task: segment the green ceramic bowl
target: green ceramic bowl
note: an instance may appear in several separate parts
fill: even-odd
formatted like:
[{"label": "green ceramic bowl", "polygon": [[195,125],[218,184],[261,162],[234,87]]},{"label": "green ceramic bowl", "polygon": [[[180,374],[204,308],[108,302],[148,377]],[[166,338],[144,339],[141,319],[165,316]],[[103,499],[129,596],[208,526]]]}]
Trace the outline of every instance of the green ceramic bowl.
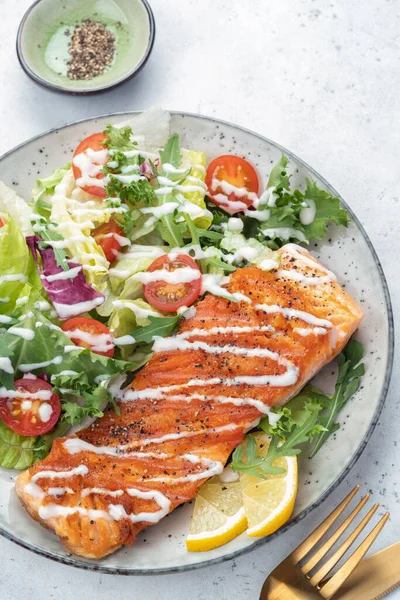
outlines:
[{"label": "green ceramic bowl", "polygon": [[[144,65],[152,50],[155,34],[154,16],[147,0],[37,0],[26,12],[20,24],[17,36],[17,54],[22,67],[31,78],[50,89],[65,93],[80,94],[88,94],[103,91],[114,87],[134,76]],[[76,24],[87,18],[104,23],[114,34],[116,39],[116,49],[113,62],[102,75],[97,76],[90,80],[72,80],[67,77],[68,46],[71,38],[68,34]]]}]

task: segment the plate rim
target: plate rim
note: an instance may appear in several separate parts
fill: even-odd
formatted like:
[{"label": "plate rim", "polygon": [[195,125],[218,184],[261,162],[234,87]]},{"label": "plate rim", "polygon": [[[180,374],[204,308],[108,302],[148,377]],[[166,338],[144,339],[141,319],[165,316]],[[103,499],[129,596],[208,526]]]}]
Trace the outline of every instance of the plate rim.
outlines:
[{"label": "plate rim", "polygon": [[[383,385],[375,411],[369,427],[352,458],[326,490],[319,496],[315,502],[306,508],[302,512],[273,534],[255,541],[250,545],[222,556],[210,559],[194,564],[149,569],[125,567],[115,567],[94,563],[84,562],[77,558],[55,554],[40,547],[20,539],[0,526],[0,535],[22,547],[44,557],[59,563],[81,569],[105,574],[130,576],[141,575],[156,575],[188,571],[218,564],[238,557],[266,544],[299,523],[315,509],[320,506],[353,468],[364,451],[376,427],[386,399],[390,385],[393,369],[395,336],[393,310],[388,284],[378,255],[369,237],[360,221],[351,208],[331,184],[305,161],[291,151],[267,137],[243,126],[219,118],[183,111],[167,111],[172,115],[195,118],[229,126],[250,134],[278,148],[290,158],[296,161],[319,179],[332,194],[339,198],[341,203],[349,213],[352,220],[360,231],[371,253],[378,271],[384,295],[387,313],[388,335],[388,355]],[[72,126],[98,120],[102,118],[126,115],[134,116],[144,112],[141,110],[106,113],[69,122],[61,126],[51,128],[26,140],[0,156],[0,168],[4,159],[25,146],[41,138]]]}]

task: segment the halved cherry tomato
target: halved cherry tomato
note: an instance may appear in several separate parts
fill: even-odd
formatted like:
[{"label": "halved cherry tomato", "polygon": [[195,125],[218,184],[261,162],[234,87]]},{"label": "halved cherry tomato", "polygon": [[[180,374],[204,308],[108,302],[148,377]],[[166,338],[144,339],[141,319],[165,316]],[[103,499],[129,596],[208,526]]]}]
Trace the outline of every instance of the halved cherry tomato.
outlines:
[{"label": "halved cherry tomato", "polygon": [[[245,160],[235,155],[223,155],[213,160],[207,168],[206,179],[209,197],[212,202],[230,214],[234,214],[243,211],[245,207],[249,207],[253,205],[254,201],[254,196],[258,194],[259,188],[259,183],[257,173],[251,164]],[[238,205],[233,203],[242,203]]]},{"label": "halved cherry tomato", "polygon": [[[197,299],[201,292],[201,277],[200,270],[196,263],[193,259],[186,255],[181,254],[171,261],[169,255],[164,255],[156,259],[147,270],[149,272],[160,271],[160,279],[144,285],[144,295],[148,303],[157,309],[166,312],[176,312],[181,306],[191,306]],[[189,267],[199,272],[199,277],[188,282],[180,283],[168,283],[162,279],[162,271],[172,272],[185,267]]]},{"label": "halved cherry tomato", "polygon": [[[73,158],[89,149],[96,151],[104,150],[105,148],[103,142],[109,138],[103,132],[99,132],[85,138],[78,146],[73,154]],[[94,185],[88,186],[79,186],[81,189],[89,194],[95,195],[101,197],[106,197],[106,192],[104,187]],[[72,167],[75,180],[79,179],[82,175],[81,169],[72,163]],[[98,173],[95,178],[100,180],[104,178],[104,173]],[[103,163],[93,162],[94,165],[99,165]]]},{"label": "halved cherry tomato", "polygon": [[[61,406],[58,394],[52,393],[53,387],[48,383],[40,379],[28,379],[24,378],[14,382],[15,390],[21,394],[14,397],[2,398],[0,402],[0,416],[8,427],[17,433],[23,436],[34,436],[46,433],[51,430],[58,420],[61,412]],[[35,398],[31,396],[33,394],[40,396]]]},{"label": "halved cherry tomato", "polygon": [[0,216],[0,228],[4,226],[4,222]]},{"label": "halved cherry tomato", "polygon": [[89,348],[93,352],[111,358],[114,354],[114,347],[112,344],[112,340],[109,329],[103,324],[95,319],[84,317],[76,317],[68,320],[62,324],[61,328],[66,333],[73,343],[80,347]]},{"label": "halved cherry tomato", "polygon": [[107,260],[111,263],[116,259],[116,253],[120,252],[121,246],[117,236],[123,236],[123,230],[112,218],[108,223],[104,223],[92,231],[92,235],[97,243],[101,246]]}]

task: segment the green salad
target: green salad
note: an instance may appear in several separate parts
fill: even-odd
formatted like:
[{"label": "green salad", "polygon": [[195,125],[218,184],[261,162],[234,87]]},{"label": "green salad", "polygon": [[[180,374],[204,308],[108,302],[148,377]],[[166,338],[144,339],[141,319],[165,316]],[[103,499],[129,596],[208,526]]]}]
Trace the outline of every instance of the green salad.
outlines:
[{"label": "green salad", "polygon": [[[293,189],[287,158],[283,155],[269,172],[260,171],[267,184],[262,189],[259,175],[248,161],[233,155],[209,157],[199,148],[183,148],[177,134],[169,132],[169,113],[155,116],[149,113],[120,126],[108,125],[103,132],[96,132],[80,142],[68,164],[62,165],[46,178],[39,179],[30,199],[22,199],[2,183],[0,190],[0,466],[23,469],[49,453],[53,440],[102,416],[106,405],[114,400],[115,393],[126,379],[150,359],[154,340],[173,334],[181,319],[190,318],[196,301],[207,293],[241,302],[241,293],[230,294],[225,286],[231,273],[242,266],[255,265],[264,270],[279,269],[279,247],[289,242],[305,245],[325,237],[330,223],[346,227],[350,219],[337,198],[319,187],[315,181],[306,180],[301,189]],[[276,437],[271,452],[279,453],[278,440],[286,439],[288,451],[297,452],[297,444],[313,438],[315,452],[336,427],[336,412],[357,389],[362,372],[360,347],[353,344],[341,357],[339,389],[330,398],[310,386],[283,408],[275,411],[281,418],[274,426],[265,418],[259,426]],[[242,446],[234,453],[233,468],[245,470],[253,466],[253,472],[268,472],[268,465],[254,466],[255,456],[244,459]]]}]

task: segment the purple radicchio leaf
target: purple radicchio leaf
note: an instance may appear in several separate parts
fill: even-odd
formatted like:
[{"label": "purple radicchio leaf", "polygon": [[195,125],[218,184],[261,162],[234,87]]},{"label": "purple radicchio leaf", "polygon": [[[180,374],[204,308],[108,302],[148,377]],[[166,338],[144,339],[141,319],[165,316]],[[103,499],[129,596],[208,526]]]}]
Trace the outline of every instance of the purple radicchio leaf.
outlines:
[{"label": "purple radicchio leaf", "polygon": [[[57,265],[54,250],[50,247],[42,248],[40,243],[44,241],[38,236],[35,235],[26,237],[27,244],[31,251],[37,267],[41,280],[43,286],[49,298],[52,302],[59,318],[64,320],[81,314],[90,311],[104,302],[104,296],[87,284],[81,265],[69,261],[69,270],[65,271]],[[41,259],[41,265],[39,261],[39,255]]]},{"label": "purple radicchio leaf", "polygon": [[[145,177],[149,180],[154,179],[156,176],[152,167],[149,163],[145,162],[143,162],[140,166],[140,174]],[[157,167],[157,164],[153,166]]]}]

